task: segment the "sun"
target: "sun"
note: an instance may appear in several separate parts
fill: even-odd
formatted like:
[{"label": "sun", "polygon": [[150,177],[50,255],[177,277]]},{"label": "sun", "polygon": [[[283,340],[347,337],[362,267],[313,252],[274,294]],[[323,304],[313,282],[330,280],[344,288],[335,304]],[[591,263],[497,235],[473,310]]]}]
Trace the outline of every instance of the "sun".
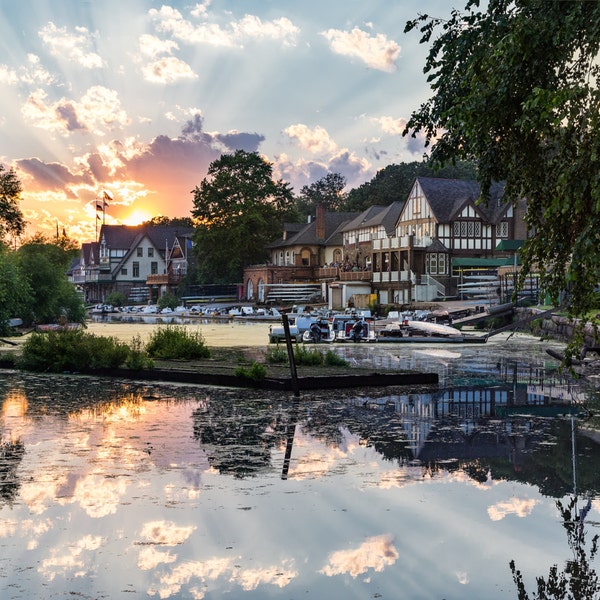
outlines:
[{"label": "sun", "polygon": [[135,209],[126,217],[121,220],[123,224],[128,225],[139,225],[144,222],[148,221],[152,219],[152,215],[147,211],[140,209]]}]

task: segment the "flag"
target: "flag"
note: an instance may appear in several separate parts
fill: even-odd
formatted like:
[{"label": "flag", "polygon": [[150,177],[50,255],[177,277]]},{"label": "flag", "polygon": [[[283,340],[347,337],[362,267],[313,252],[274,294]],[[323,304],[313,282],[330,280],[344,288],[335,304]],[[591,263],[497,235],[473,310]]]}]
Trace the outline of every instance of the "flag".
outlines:
[{"label": "flag", "polygon": [[97,220],[101,220],[101,218],[98,214],[97,216]]},{"label": "flag", "polygon": [[96,206],[96,210],[98,211],[102,211],[103,209],[103,205],[99,203],[97,203]]},{"label": "flag", "polygon": [[107,206],[108,206],[108,202],[106,201],[111,200],[112,202],[113,196],[108,191],[104,190],[103,191],[104,205]]}]

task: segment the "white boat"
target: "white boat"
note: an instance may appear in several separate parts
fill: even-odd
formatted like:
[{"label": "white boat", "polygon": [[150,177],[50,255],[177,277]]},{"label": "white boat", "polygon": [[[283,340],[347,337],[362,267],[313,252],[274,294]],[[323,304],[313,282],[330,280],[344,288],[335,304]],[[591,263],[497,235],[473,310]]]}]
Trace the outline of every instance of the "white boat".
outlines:
[{"label": "white boat", "polygon": [[331,343],[336,341],[336,335],[327,319],[317,319],[311,324],[307,330],[302,333],[302,342],[323,343]]}]

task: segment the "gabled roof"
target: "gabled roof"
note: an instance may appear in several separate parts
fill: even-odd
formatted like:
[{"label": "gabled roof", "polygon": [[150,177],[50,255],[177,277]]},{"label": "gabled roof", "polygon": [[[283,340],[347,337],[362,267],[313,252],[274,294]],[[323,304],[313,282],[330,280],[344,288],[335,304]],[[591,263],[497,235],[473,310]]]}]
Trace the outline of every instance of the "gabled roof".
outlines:
[{"label": "gabled roof", "polygon": [[140,236],[146,235],[158,250],[164,251],[166,246],[171,247],[176,236],[189,235],[193,234],[193,229],[188,227],[163,225],[155,226],[102,225],[100,233],[100,239],[104,239],[107,246],[113,249],[130,249],[134,243],[138,243],[142,239]]},{"label": "gabled roof", "polygon": [[344,226],[344,231],[356,230],[371,226],[371,223],[388,207],[377,205],[372,205],[359,214]]},{"label": "gabled roof", "polygon": [[[426,198],[437,221],[441,223],[448,223],[453,220],[467,203],[476,203],[481,193],[480,185],[475,180],[461,180],[437,178],[419,177],[416,180],[419,184]],[[504,215],[509,205],[503,198],[504,190],[504,185],[500,183],[493,183],[490,192],[490,199],[487,205],[483,203],[476,206],[476,210],[480,211],[487,221],[497,223]]]},{"label": "gabled roof", "polygon": [[288,235],[286,240],[281,238],[267,246],[271,248],[288,247],[302,245],[333,245],[337,243],[341,245],[341,237],[339,243],[333,241],[338,234],[341,236],[341,227],[358,215],[354,212],[350,213],[342,212],[325,212],[325,235],[324,239],[318,239],[316,233],[316,220],[303,225],[300,230],[294,233],[287,229]]},{"label": "gabled roof", "polygon": [[394,234],[397,221],[405,204],[405,201],[395,201],[391,204],[382,208],[378,212],[361,224],[360,227],[376,227],[383,226],[388,236],[392,236]]}]

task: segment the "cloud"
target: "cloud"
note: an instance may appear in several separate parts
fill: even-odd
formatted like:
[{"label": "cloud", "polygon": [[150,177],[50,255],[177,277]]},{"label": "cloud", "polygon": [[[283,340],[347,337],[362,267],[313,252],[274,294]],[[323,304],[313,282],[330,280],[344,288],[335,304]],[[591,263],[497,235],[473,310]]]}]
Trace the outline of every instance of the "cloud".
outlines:
[{"label": "cloud", "polygon": [[487,512],[491,520],[496,521],[501,520],[509,514],[513,514],[522,518],[528,516],[539,501],[532,499],[524,499],[512,498],[511,500],[497,503],[489,507]]},{"label": "cloud", "polygon": [[386,35],[380,34],[373,36],[355,27],[351,32],[334,29],[329,29],[320,33],[329,41],[331,51],[341,55],[358,58],[372,68],[387,72],[393,72],[396,67],[395,62],[400,52],[400,47],[396,42],[387,39]]},{"label": "cloud", "polygon": [[301,124],[296,124],[288,127],[284,130],[284,134],[297,141],[302,149],[313,154],[331,153],[337,151],[337,146],[323,127],[317,126],[311,129],[307,125]]},{"label": "cloud", "polygon": [[0,84],[15,86],[22,84],[30,85],[35,84],[47,85],[52,84],[55,80],[54,76],[49,73],[46,69],[42,67],[38,56],[31,53],[27,55],[27,64],[21,66],[17,69],[12,68],[5,64],[0,64]]},{"label": "cloud", "polygon": [[171,84],[183,79],[195,79],[198,77],[187,63],[176,57],[168,56],[149,63],[142,68],[142,73],[145,80],[152,83]]},{"label": "cloud", "polygon": [[175,546],[184,543],[190,536],[196,528],[195,526],[179,526],[169,521],[161,520],[147,523],[142,527],[141,535],[144,539],[144,543],[157,544],[165,546]]},{"label": "cloud", "polygon": [[142,55],[154,58],[162,54],[170,54],[179,48],[178,44],[171,40],[162,40],[154,35],[144,34],[139,37],[139,45]]},{"label": "cloud", "polygon": [[169,34],[178,39],[189,44],[206,44],[225,47],[240,47],[244,41],[257,40],[268,40],[279,41],[285,46],[294,46],[299,30],[290,20],[284,17],[270,21],[262,21],[259,17],[252,15],[246,15],[238,21],[233,21],[226,29],[216,23],[208,21],[207,3],[200,10],[198,6],[191,12],[192,16],[204,20],[197,24],[188,20],[175,8],[164,5],[159,9],[151,9],[148,13],[158,32]]},{"label": "cloud", "polygon": [[93,180],[89,177],[84,175],[75,175],[69,171],[67,167],[59,163],[45,163],[36,158],[18,160],[16,163],[19,171],[27,174],[31,179],[31,183],[28,183],[28,191],[45,190],[68,190],[68,186],[82,183],[91,184]]},{"label": "cloud", "polygon": [[371,120],[379,125],[383,132],[393,135],[401,135],[405,128],[407,123],[406,119],[400,118],[394,118],[390,116],[380,116],[382,117],[374,118]]},{"label": "cloud", "polygon": [[95,52],[89,50],[94,44],[94,37],[86,27],[75,27],[74,32],[69,32],[66,27],[58,28],[53,22],[49,22],[46,26],[39,30],[38,35],[47,47],[52,55],[60,58],[64,58],[70,62],[74,62],[87,69],[101,68],[104,64],[102,58]]},{"label": "cloud", "polygon": [[319,572],[328,576],[332,576],[342,574],[349,574],[352,578],[364,573],[369,569],[373,569],[377,572],[383,571],[385,567],[394,564],[399,556],[398,552],[394,546],[391,536],[387,535],[382,535],[369,538],[356,549],[344,550],[333,552],[329,557],[328,564],[324,567]]},{"label": "cloud", "polygon": [[102,86],[91,86],[78,101],[63,98],[53,103],[48,102],[46,92],[40,89],[31,93],[22,107],[21,111],[24,118],[31,125],[66,136],[73,130],[83,130],[98,136],[103,136],[108,132],[115,129],[119,129],[129,124],[130,120],[125,110],[121,108],[121,104],[117,92]]}]

